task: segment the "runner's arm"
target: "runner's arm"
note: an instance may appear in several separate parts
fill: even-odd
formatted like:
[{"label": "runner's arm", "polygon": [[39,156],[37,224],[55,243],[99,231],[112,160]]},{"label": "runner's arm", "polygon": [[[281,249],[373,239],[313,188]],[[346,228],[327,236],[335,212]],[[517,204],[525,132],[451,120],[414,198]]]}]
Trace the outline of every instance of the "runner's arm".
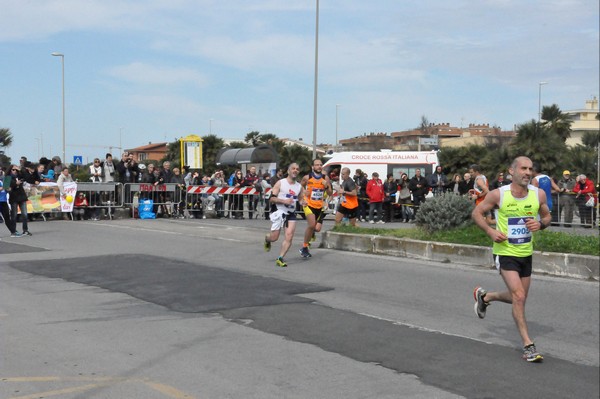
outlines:
[{"label": "runner's arm", "polygon": [[307,202],[305,198],[305,191],[304,187],[302,187],[300,192],[298,196],[298,200],[301,206],[307,206]]},{"label": "runner's arm", "polygon": [[270,195],[269,202],[273,204],[279,203],[278,202],[278,197],[277,199],[280,189],[280,181],[277,181],[270,191]]},{"label": "runner's arm", "polygon": [[478,197],[482,197],[487,195],[489,191],[489,189],[487,185],[481,183],[483,179],[481,177],[477,177],[475,181],[476,186],[481,190],[481,195],[480,193]]},{"label": "runner's arm", "polygon": [[556,184],[552,178],[550,178],[551,183],[553,191],[558,193],[562,192],[562,189]]},{"label": "runner's arm", "polygon": [[328,196],[331,196],[333,194],[333,190],[332,183],[330,179],[327,175],[325,175],[325,179],[327,184],[325,191],[326,192]]},{"label": "runner's arm", "polygon": [[500,194],[498,190],[494,190],[489,192],[481,203],[475,207],[472,213],[472,218],[476,225],[481,229],[495,242],[501,242],[507,239],[506,235],[490,226],[486,220],[486,213],[490,212],[499,202]]}]

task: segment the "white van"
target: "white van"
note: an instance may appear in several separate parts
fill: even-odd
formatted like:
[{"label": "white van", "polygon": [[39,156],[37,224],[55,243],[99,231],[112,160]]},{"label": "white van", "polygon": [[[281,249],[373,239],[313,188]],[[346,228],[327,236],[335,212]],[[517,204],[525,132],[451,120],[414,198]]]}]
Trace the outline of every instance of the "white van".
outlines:
[{"label": "white van", "polygon": [[352,177],[357,169],[361,169],[370,179],[373,172],[377,172],[381,180],[385,181],[389,173],[393,174],[394,179],[400,179],[402,173],[407,173],[410,180],[415,174],[415,170],[419,167],[423,176],[427,176],[431,175],[439,164],[437,151],[395,151],[384,150],[377,152],[343,152],[333,153],[324,165],[324,169],[328,174],[337,169],[338,177],[342,167],[348,167],[351,171],[350,176]]}]

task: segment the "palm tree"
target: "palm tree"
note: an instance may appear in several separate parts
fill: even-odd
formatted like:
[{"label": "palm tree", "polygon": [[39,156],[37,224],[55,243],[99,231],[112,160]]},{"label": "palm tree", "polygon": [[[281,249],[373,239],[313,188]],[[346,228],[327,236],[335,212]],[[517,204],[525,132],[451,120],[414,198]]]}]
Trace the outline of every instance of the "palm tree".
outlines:
[{"label": "palm tree", "polygon": [[565,167],[572,171],[575,171],[579,174],[586,174],[591,179],[597,182],[597,154],[595,148],[590,148],[586,146],[578,144],[567,151],[565,158]]},{"label": "palm tree", "polygon": [[[0,128],[0,149],[8,147],[12,144],[12,135],[9,128]],[[11,158],[5,155],[3,150],[0,150],[0,166],[3,167],[11,164]]]},{"label": "palm tree", "polygon": [[265,133],[260,136],[261,142],[266,144],[270,144],[269,141],[274,142],[274,141],[278,141],[279,139],[277,135],[270,133]]},{"label": "palm tree", "polygon": [[482,159],[489,153],[489,149],[484,146],[472,144],[464,147],[444,147],[438,154],[440,163],[443,167],[446,173],[463,173],[469,170],[470,164],[479,164],[486,170],[487,170],[482,163]]},{"label": "palm tree", "polygon": [[563,164],[562,156],[567,152],[567,147],[565,143],[555,130],[532,120],[517,127],[517,136],[510,145],[510,159],[520,156],[526,156],[542,165],[543,170],[551,174],[559,173],[559,169]]},{"label": "palm tree", "polygon": [[230,142],[227,146],[227,147],[232,148],[247,148],[252,147],[251,145],[245,142],[241,141],[233,141],[235,142]]},{"label": "palm tree", "polygon": [[180,154],[180,143],[179,139],[176,139],[172,142],[167,144],[167,151],[164,156],[160,161],[161,164],[167,161],[171,162],[173,167],[180,167],[180,161],[181,163]]},{"label": "palm tree", "polygon": [[216,165],[216,157],[218,153],[225,145],[224,141],[220,138],[213,134],[210,134],[203,137],[203,145],[202,149],[204,169],[212,173]]},{"label": "palm tree", "polygon": [[597,149],[598,147],[599,142],[600,138],[600,132],[596,131],[585,131],[582,136],[582,143],[583,145],[592,149]]},{"label": "palm tree", "polygon": [[570,115],[564,114],[556,104],[549,106],[545,106],[542,108],[541,117],[544,121],[542,124],[542,126],[546,127],[553,131],[565,142],[571,135],[571,128],[572,120]]},{"label": "palm tree", "polygon": [[246,134],[244,141],[249,144],[251,144],[254,148],[262,142],[260,132],[256,131],[253,131]]},{"label": "palm tree", "polygon": [[308,149],[304,147],[295,144],[290,146],[284,146],[280,152],[278,153],[280,161],[279,160],[280,167],[285,168],[290,164],[296,162],[300,167],[300,174],[302,175],[306,174],[310,171],[312,163],[312,152]]},{"label": "palm tree", "polygon": [[12,143],[12,135],[9,128],[0,128],[0,148],[9,147]]}]

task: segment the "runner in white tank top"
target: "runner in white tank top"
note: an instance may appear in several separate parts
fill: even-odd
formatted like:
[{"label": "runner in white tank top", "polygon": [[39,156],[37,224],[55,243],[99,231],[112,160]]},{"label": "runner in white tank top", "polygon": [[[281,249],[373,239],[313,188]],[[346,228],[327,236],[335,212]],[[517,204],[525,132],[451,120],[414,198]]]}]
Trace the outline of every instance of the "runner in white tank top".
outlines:
[{"label": "runner in white tank top", "polygon": [[299,165],[293,162],[288,168],[288,173],[287,177],[278,181],[272,189],[271,193],[270,202],[276,205],[277,210],[271,213],[270,217],[272,224],[270,233],[265,236],[264,248],[267,253],[271,248],[271,243],[277,241],[280,235],[281,229],[285,229],[284,240],[278,257],[275,264],[280,267],[288,267],[283,258],[291,245],[296,226],[296,216],[295,211],[297,202],[300,202],[303,207],[307,204],[304,198],[304,189],[297,180],[299,172]]}]

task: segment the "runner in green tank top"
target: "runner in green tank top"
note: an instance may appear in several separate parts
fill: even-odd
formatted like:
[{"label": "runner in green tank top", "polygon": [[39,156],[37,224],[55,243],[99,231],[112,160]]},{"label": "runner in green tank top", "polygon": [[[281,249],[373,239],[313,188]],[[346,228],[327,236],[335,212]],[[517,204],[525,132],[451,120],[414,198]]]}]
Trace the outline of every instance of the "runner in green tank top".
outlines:
[{"label": "runner in green tank top", "polygon": [[[545,192],[530,184],[533,172],[533,162],[528,157],[517,157],[508,170],[513,177],[512,184],[491,191],[472,213],[473,220],[493,241],[494,260],[508,290],[500,292],[489,292],[478,286],[474,291],[476,315],[483,319],[486,314],[486,309],[490,302],[497,301],[512,304],[512,313],[523,343],[523,358],[529,362],[538,362],[543,360],[543,356],[538,353],[533,342],[529,336],[525,313],[525,305],[531,281],[533,245],[533,232],[544,229],[551,224],[551,215],[547,205]],[[495,229],[488,224],[484,215],[495,208],[497,225]]]}]

